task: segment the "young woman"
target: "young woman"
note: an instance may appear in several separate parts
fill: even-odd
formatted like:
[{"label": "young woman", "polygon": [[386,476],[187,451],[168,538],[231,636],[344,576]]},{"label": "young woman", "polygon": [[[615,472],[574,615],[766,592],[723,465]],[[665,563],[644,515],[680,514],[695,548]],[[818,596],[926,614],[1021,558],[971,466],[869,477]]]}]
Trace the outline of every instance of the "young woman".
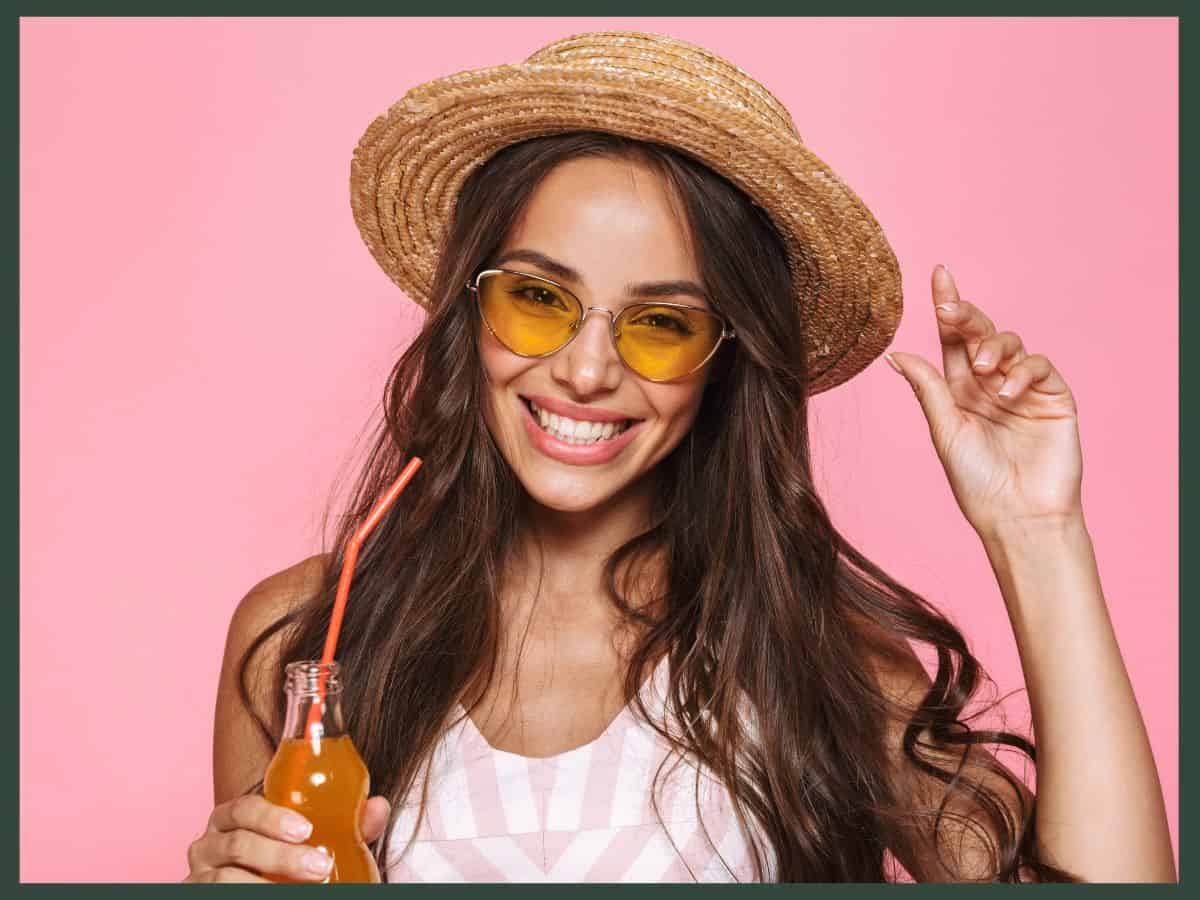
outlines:
[{"label": "young woman", "polygon": [[[400,117],[429,123],[423,159],[444,161],[485,129],[462,118],[456,146],[448,116],[469,106],[465,82],[449,80],[455,104],[415,91],[372,126],[356,158],[356,216],[377,258],[430,312],[388,381],[384,420],[333,549],[262,581],[239,604],[229,630],[214,729],[215,810],[189,851],[190,881],[323,880],[329,861],[302,844],[304,822],[261,797],[261,779],[282,728],[282,664],[320,656],[341,559],[354,526],[413,454],[426,463],[361,553],[339,646],[348,729],[368,766],[374,792],[362,820],[383,880],[879,881],[897,878],[893,858],[917,881],[1168,881],[1176,879],[1162,798],[1149,745],[1108,618],[1080,502],[1081,460],[1073,394],[1052,364],[959,295],[948,270],[934,270],[931,294],[943,350],[942,372],[912,353],[890,358],[914,389],[961,511],[987,550],[1013,622],[1037,732],[1037,797],[985,747],[1002,744],[1035,758],[1034,744],[1013,733],[973,730],[962,716],[984,677],[962,634],[932,606],[881,570],[836,532],[814,487],[809,460],[807,397],[861,370],[892,336],[885,278],[862,308],[827,255],[803,249],[787,216],[833,221],[831,178],[790,211],[742,178],[733,154],[703,153],[684,129],[620,117],[648,104],[681,117],[721,92],[699,76],[719,71],[763,121],[756,147],[787,127],[764,88],[701,49],[652,34],[575,35],[534,55],[544,69],[491,74],[489,102],[525,98],[506,114],[512,129],[458,182],[441,180],[453,200],[427,285],[420,284],[418,213],[380,200],[385,179],[365,177],[367,151]],[[654,55],[674,76],[647,87],[643,67],[626,78],[626,93],[601,91],[616,64]],[[835,246],[848,270],[885,272],[895,259],[872,240]],[[519,128],[561,92],[608,126],[588,129],[585,112],[556,111],[558,126],[520,137]],[[495,88],[499,76],[541,80],[541,94]],[[372,214],[391,214],[386,242],[364,224]],[[551,72],[545,54],[591,48]],[[937,652],[932,679],[913,650],[914,642]],[[692,107],[672,104],[692,77]]]}]

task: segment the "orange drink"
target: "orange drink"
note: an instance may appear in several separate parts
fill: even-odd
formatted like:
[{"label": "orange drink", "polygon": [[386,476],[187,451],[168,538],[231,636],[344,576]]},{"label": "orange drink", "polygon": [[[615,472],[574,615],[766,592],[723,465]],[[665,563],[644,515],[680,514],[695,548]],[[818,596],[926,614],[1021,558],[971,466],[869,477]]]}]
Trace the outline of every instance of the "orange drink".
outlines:
[{"label": "orange drink", "polygon": [[[264,777],[264,796],[269,802],[295,810],[313,824],[313,831],[304,843],[327,851],[335,862],[326,883],[376,881],[374,859],[361,834],[361,817],[369,792],[369,772],[348,734],[343,731],[340,703],[341,686],[337,676],[337,663],[302,662],[287,665],[288,714],[283,737]],[[326,670],[325,696],[321,699],[316,684],[321,667]],[[319,720],[308,714],[315,704],[321,704]],[[271,877],[272,881],[286,881],[290,879]],[[310,729],[308,737],[303,736],[306,726]]]}]

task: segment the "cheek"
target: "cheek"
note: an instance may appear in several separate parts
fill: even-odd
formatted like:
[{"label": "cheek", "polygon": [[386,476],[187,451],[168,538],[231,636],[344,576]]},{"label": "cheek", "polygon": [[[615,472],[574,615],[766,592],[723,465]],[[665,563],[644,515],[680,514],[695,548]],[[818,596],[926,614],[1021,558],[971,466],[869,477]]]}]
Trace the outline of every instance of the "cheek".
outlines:
[{"label": "cheek", "polygon": [[501,390],[523,371],[529,367],[529,360],[512,353],[502,346],[481,326],[481,332],[478,337],[478,350],[484,376],[488,387],[494,390]]},{"label": "cheek", "polygon": [[695,382],[682,385],[656,386],[647,389],[648,399],[672,435],[681,436],[689,430],[698,412],[703,395],[704,381]]},{"label": "cheek", "polygon": [[[524,358],[512,353],[497,343],[489,332],[479,337],[479,355],[484,378],[484,417],[489,429],[497,440],[503,442],[501,435],[497,433],[498,428],[514,429],[520,426],[519,420],[510,408],[514,401],[514,396],[510,386],[541,361]],[[498,417],[502,405],[509,414]]]}]

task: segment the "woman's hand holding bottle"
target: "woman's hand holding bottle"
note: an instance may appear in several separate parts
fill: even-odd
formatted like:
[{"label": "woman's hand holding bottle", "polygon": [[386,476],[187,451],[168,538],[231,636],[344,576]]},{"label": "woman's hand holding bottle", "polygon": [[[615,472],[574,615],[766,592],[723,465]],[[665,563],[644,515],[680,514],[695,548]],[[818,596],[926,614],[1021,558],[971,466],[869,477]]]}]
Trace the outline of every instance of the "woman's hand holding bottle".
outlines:
[{"label": "woman's hand holding bottle", "polygon": [[[189,873],[184,883],[227,882],[272,882],[269,876],[303,882],[323,882],[329,875],[330,857],[315,848],[303,843],[311,832],[311,824],[301,815],[285,807],[273,804],[261,796],[252,794],[238,797],[217,806],[212,812],[205,832],[190,845],[188,852]],[[365,843],[372,843],[382,834],[390,814],[390,805],[386,797],[370,797],[363,809],[361,828]],[[381,880],[376,866],[373,881]]]}]

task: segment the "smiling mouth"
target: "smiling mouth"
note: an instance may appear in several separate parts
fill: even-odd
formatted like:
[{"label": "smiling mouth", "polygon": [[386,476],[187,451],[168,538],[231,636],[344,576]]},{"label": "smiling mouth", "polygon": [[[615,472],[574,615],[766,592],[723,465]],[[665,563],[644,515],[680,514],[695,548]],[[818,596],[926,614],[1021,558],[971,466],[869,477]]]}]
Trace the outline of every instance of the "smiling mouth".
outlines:
[{"label": "smiling mouth", "polygon": [[588,445],[614,439],[640,420],[631,418],[618,422],[582,422],[557,415],[540,409],[527,398],[521,396],[520,400],[529,411],[535,423],[546,433],[565,443],[577,445]]}]

